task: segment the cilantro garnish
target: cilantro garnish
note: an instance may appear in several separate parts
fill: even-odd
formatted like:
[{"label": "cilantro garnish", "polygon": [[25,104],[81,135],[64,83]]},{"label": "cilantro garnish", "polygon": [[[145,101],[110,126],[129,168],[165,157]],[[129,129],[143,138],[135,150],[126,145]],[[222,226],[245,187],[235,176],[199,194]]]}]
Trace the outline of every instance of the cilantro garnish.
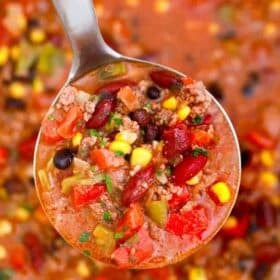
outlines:
[{"label": "cilantro garnish", "polygon": [[121,232],[116,232],[114,235],[114,239],[119,239],[123,238],[124,234]]},{"label": "cilantro garnish", "polygon": [[152,109],[151,108],[151,104],[150,103],[146,103],[148,104],[145,104],[144,108],[148,110]]},{"label": "cilantro garnish", "polygon": [[116,151],[115,154],[116,156],[121,157],[126,156],[124,155],[126,154],[121,151]]},{"label": "cilantro garnish", "polygon": [[192,120],[192,123],[195,124],[199,125],[200,124],[203,122],[203,117],[200,115],[195,116]]},{"label": "cilantro garnish", "polygon": [[110,222],[112,220],[111,213],[109,211],[105,211],[103,214],[103,220],[106,222]]},{"label": "cilantro garnish", "polygon": [[167,167],[166,169],[166,173],[169,177],[170,176],[172,172],[170,167]]},{"label": "cilantro garnish", "polygon": [[104,139],[101,139],[99,143],[99,145],[101,148],[106,146],[108,142]]},{"label": "cilantro garnish", "polygon": [[194,157],[198,157],[196,156],[200,155],[208,156],[208,151],[202,148],[195,148],[192,153]]},{"label": "cilantro garnish", "polygon": [[84,232],[80,235],[79,240],[82,244],[83,243],[88,242],[90,238],[90,233],[88,232]]},{"label": "cilantro garnish", "polygon": [[90,129],[89,131],[88,129],[88,132],[90,136],[100,138],[102,136],[101,133],[94,129]]},{"label": "cilantro garnish", "polygon": [[84,250],[83,253],[85,256],[90,256],[91,254],[89,250]]},{"label": "cilantro garnish", "polygon": [[113,191],[113,185],[111,179],[109,175],[105,174],[104,177],[105,182],[107,189],[108,193],[110,193],[110,195]]},{"label": "cilantro garnish", "polygon": [[156,174],[157,176],[161,176],[162,174],[162,170],[156,170]]}]

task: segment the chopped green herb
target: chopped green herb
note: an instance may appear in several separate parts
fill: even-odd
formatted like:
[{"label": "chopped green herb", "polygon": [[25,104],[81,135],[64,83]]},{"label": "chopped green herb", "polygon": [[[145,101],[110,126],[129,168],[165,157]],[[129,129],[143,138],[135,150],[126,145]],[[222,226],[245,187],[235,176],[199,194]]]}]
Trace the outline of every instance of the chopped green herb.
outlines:
[{"label": "chopped green herb", "polygon": [[169,177],[172,173],[172,171],[170,167],[167,167],[166,169],[166,173]]},{"label": "chopped green herb", "polygon": [[124,234],[121,232],[116,232],[114,235],[114,239],[119,239],[123,238]]},{"label": "chopped green herb", "polygon": [[121,157],[125,156],[125,153],[124,153],[120,151],[116,151],[115,154],[116,156]]},{"label": "chopped green herb", "polygon": [[151,108],[151,104],[150,103],[146,103],[148,104],[145,104],[144,108],[148,110],[152,109]]},{"label": "chopped green herb", "polygon": [[173,91],[178,91],[182,89],[183,83],[183,82],[179,80],[177,81],[171,85],[170,89]]},{"label": "chopped green herb", "polygon": [[108,142],[104,139],[101,139],[99,142],[99,146],[102,148],[106,146]]},{"label": "chopped green herb", "polygon": [[89,131],[88,129],[88,132],[90,136],[99,138],[102,137],[101,133],[94,129],[90,129]]},{"label": "chopped green herb", "polygon": [[122,125],[122,119],[120,118],[114,118],[114,120],[113,118],[114,122],[116,125],[118,127]]},{"label": "chopped green herb", "polygon": [[107,189],[108,193],[110,193],[110,195],[113,191],[113,187],[111,179],[109,175],[105,174],[104,177],[105,182]]},{"label": "chopped green herb", "polygon": [[161,176],[162,174],[162,170],[156,170],[156,174],[157,176]]},{"label": "chopped green herb", "polygon": [[79,240],[82,244],[83,243],[88,242],[90,238],[90,233],[88,232],[84,232],[80,235]]},{"label": "chopped green herb", "polygon": [[106,222],[110,222],[112,220],[111,213],[109,211],[105,211],[103,214],[103,220]]},{"label": "chopped green herb", "polygon": [[142,129],[141,128],[140,133],[143,137],[145,135],[145,131]]},{"label": "chopped green herb", "polygon": [[192,123],[194,124],[198,124],[197,125],[202,123],[203,121],[203,117],[200,115],[198,115],[192,119]]},{"label": "chopped green herb", "polygon": [[8,280],[12,279],[14,275],[14,271],[10,268],[1,268],[0,271],[0,280]]},{"label": "chopped green herb", "polygon": [[200,148],[196,148],[192,151],[194,152],[192,153],[194,157],[196,157],[201,154],[201,155],[208,156],[208,151],[204,149]]},{"label": "chopped green herb", "polygon": [[84,255],[89,257],[90,255],[91,257],[91,254],[89,250],[84,250],[83,253]]},{"label": "chopped green herb", "polygon": [[55,120],[55,117],[53,115],[49,115],[48,118],[48,120],[53,121]]}]

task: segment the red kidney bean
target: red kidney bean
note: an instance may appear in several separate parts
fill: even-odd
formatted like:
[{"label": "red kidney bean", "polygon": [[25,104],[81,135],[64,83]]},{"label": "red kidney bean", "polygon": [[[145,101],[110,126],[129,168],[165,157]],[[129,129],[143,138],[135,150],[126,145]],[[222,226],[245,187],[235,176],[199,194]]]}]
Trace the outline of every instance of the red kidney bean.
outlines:
[{"label": "red kidney bean", "polygon": [[145,138],[144,136],[145,142],[151,142],[157,139],[158,139],[159,131],[159,129],[157,125],[153,124],[148,124],[145,131]]},{"label": "red kidney bean", "polygon": [[113,112],[116,106],[116,102],[114,97],[113,96],[110,98],[107,97],[107,98],[100,100],[96,106],[95,110],[88,122],[86,123],[86,127],[89,129],[95,129],[100,128],[106,124],[109,119],[111,111],[112,112]]},{"label": "red kidney bean", "polygon": [[260,263],[272,264],[273,263],[280,259],[280,246],[276,244],[262,244],[255,249],[255,257],[257,262]]},{"label": "red kidney bean", "polygon": [[174,85],[181,83],[181,80],[173,74],[169,72],[162,70],[157,70],[150,73],[150,78],[151,76],[152,81],[162,88],[169,88],[173,86]]},{"label": "red kidney bean", "polygon": [[175,184],[179,185],[183,185],[187,182],[186,181],[190,179],[203,169],[207,162],[208,158],[209,157],[199,154],[201,155],[199,155],[195,157],[191,155],[184,157],[183,161],[177,165],[174,169],[173,174],[173,179]]},{"label": "red kidney bean", "polygon": [[137,84],[133,81],[127,80],[119,80],[121,81],[117,81],[106,84],[98,88],[95,92],[96,94],[109,93],[113,94],[117,93],[120,89],[121,88],[126,86],[130,86],[132,87],[136,85]]},{"label": "red kidney bean", "polygon": [[154,181],[154,175],[155,171],[153,166],[149,166],[137,172],[134,176],[130,178],[126,187],[123,193],[122,200],[123,204],[126,206],[130,205],[131,203],[136,202],[142,198],[145,194]]},{"label": "red kidney bean", "polygon": [[171,158],[186,151],[190,147],[191,143],[191,133],[186,124],[182,123],[179,123],[174,126],[166,129],[163,131],[163,135],[164,143],[163,152],[164,156],[165,156],[170,159]]},{"label": "red kidney bean", "polygon": [[26,232],[23,238],[23,242],[25,246],[28,250],[33,268],[37,271],[40,271],[43,265],[44,261],[44,249],[41,242],[37,236],[37,235],[31,232]]},{"label": "red kidney bean", "polygon": [[136,121],[141,127],[146,127],[151,121],[151,116],[146,110],[142,109],[137,109],[137,110],[131,113],[131,116],[132,120]]}]

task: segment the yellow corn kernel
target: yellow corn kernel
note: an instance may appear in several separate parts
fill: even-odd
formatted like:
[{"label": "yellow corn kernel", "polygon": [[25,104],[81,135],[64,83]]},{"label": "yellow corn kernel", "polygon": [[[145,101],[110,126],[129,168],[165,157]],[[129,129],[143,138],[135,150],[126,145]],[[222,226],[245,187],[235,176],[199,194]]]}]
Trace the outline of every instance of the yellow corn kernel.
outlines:
[{"label": "yellow corn kernel", "polygon": [[127,5],[132,6],[137,6],[139,4],[139,0],[126,0]]},{"label": "yellow corn kernel", "polygon": [[14,98],[19,99],[23,98],[25,96],[26,90],[23,84],[19,82],[13,82],[10,86],[9,88],[10,96]]},{"label": "yellow corn kernel", "polygon": [[169,98],[164,101],[162,105],[163,107],[163,108],[174,111],[175,110],[176,110],[178,103],[177,99],[173,96]]},{"label": "yellow corn kernel", "polygon": [[233,228],[237,226],[238,222],[237,218],[234,216],[230,216],[227,220],[223,227],[225,229],[229,229]]},{"label": "yellow corn kernel", "polygon": [[194,267],[189,270],[189,278],[187,279],[192,280],[207,280],[207,278],[206,273],[204,269],[200,267]]},{"label": "yellow corn kernel", "polygon": [[184,106],[182,107],[177,111],[177,115],[179,120],[183,121],[188,117],[191,112],[191,108],[188,106]]},{"label": "yellow corn kernel", "polygon": [[156,12],[160,13],[164,13],[168,11],[170,7],[170,1],[168,0],[156,0],[154,6],[154,7],[156,11]]},{"label": "yellow corn kernel", "polygon": [[130,144],[126,142],[120,141],[114,141],[110,144],[109,148],[111,151],[116,152],[121,152],[125,154],[130,154],[132,149]]},{"label": "yellow corn kernel", "polygon": [[132,144],[136,141],[137,137],[137,134],[135,132],[127,131],[129,130],[125,130],[120,132],[115,136],[115,140],[120,141],[126,142],[130,144]]},{"label": "yellow corn kernel", "polygon": [[83,278],[87,278],[89,277],[91,273],[90,269],[88,265],[85,260],[80,260],[77,265],[76,268],[76,272]]},{"label": "yellow corn kernel", "polygon": [[42,43],[46,38],[46,34],[43,29],[38,28],[34,28],[36,29],[31,30],[30,35],[29,34],[31,42],[36,44],[38,43]]},{"label": "yellow corn kernel", "polygon": [[83,136],[83,134],[79,132],[78,132],[73,136],[72,141],[72,145],[75,147],[79,146],[81,143]]},{"label": "yellow corn kernel", "polygon": [[138,165],[143,167],[147,166],[150,162],[152,158],[152,154],[150,150],[146,149],[147,148],[137,147],[139,148],[135,148],[132,153],[130,162],[132,166],[136,166]]},{"label": "yellow corn kernel", "polygon": [[260,156],[261,162],[264,166],[269,167],[273,166],[275,163],[275,161],[274,156],[272,152],[267,150],[265,150],[261,152]]},{"label": "yellow corn kernel", "polygon": [[18,45],[14,45],[11,49],[10,52],[11,58],[14,60],[18,60],[20,56],[21,52],[21,50],[19,46]]},{"label": "yellow corn kernel", "polygon": [[5,249],[6,248],[1,245],[0,246],[0,260],[2,260],[6,258],[7,256],[7,250]]},{"label": "yellow corn kernel", "polygon": [[27,25],[27,21],[26,17],[22,14],[23,15],[18,15],[17,17],[17,21],[16,23],[19,30],[24,31],[26,29]]},{"label": "yellow corn kernel", "polygon": [[6,64],[9,58],[9,48],[7,46],[4,46],[0,47],[0,66],[2,66]]},{"label": "yellow corn kernel", "polygon": [[189,185],[195,185],[199,183],[201,177],[201,173],[199,173],[187,181],[185,182]]},{"label": "yellow corn kernel", "polygon": [[273,37],[272,36],[276,35],[276,34],[278,30],[277,31],[277,26],[276,24],[272,22],[268,22],[268,24],[267,22],[264,28],[264,34],[269,37]]},{"label": "yellow corn kernel", "polygon": [[276,12],[280,11],[280,0],[274,0],[270,2],[269,9],[274,12]]},{"label": "yellow corn kernel", "polygon": [[13,216],[19,221],[23,222],[27,221],[30,217],[30,212],[26,209],[22,207],[18,207],[15,211]]},{"label": "yellow corn kernel", "polygon": [[216,35],[220,30],[220,26],[215,22],[211,22],[208,27],[209,34],[210,33],[214,35]]},{"label": "yellow corn kernel", "polygon": [[276,174],[272,172],[268,171],[263,171],[260,175],[260,181],[264,186],[269,187],[275,187],[278,183],[278,178]]},{"label": "yellow corn kernel", "polygon": [[2,236],[9,235],[12,231],[12,224],[7,220],[0,220],[0,237]]},{"label": "yellow corn kernel", "polygon": [[44,89],[44,85],[41,79],[37,78],[36,77],[33,81],[32,86],[33,91],[37,94],[41,93]]},{"label": "yellow corn kernel", "polygon": [[216,183],[210,187],[210,192],[212,192],[216,197],[219,201],[219,202],[223,204],[229,202],[231,198],[232,195],[229,186],[224,182],[218,182]]}]

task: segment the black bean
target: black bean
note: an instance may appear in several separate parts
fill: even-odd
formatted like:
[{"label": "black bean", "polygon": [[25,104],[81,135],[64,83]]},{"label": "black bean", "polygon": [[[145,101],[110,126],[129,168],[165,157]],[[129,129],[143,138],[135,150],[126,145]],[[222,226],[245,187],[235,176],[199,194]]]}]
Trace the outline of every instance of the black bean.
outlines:
[{"label": "black bean", "polygon": [[220,84],[216,81],[212,81],[214,82],[210,82],[207,87],[208,91],[219,101],[223,101],[224,97],[224,93],[222,88]]},{"label": "black bean", "polygon": [[5,108],[9,110],[15,109],[18,110],[24,110],[26,107],[26,102],[24,100],[10,97],[7,97],[5,100]]},{"label": "black bean", "polygon": [[69,168],[73,160],[74,156],[72,150],[68,149],[61,149],[63,150],[58,150],[55,155],[53,161],[56,168],[61,169],[63,170]]},{"label": "black bean", "polygon": [[248,163],[249,165],[252,159],[252,152],[248,150],[241,150],[241,161],[242,167],[244,167],[248,165]]},{"label": "black bean", "polygon": [[161,92],[159,88],[158,90],[158,88],[154,86],[150,86],[147,90],[147,93],[146,93],[148,97],[149,98],[153,100],[155,100],[159,98],[160,98]]},{"label": "black bean", "polygon": [[146,110],[142,109],[138,109],[130,114],[131,118],[135,121],[142,127],[146,127],[151,121],[151,116]]},{"label": "black bean", "polygon": [[154,124],[148,124],[145,131],[145,136],[144,138],[145,142],[151,142],[157,139],[158,138],[159,130],[158,126]]},{"label": "black bean", "polygon": [[248,78],[247,79],[242,87],[242,91],[245,97],[246,96],[251,96],[254,92],[256,87],[260,80],[260,78],[259,73],[253,71],[248,74]]}]

